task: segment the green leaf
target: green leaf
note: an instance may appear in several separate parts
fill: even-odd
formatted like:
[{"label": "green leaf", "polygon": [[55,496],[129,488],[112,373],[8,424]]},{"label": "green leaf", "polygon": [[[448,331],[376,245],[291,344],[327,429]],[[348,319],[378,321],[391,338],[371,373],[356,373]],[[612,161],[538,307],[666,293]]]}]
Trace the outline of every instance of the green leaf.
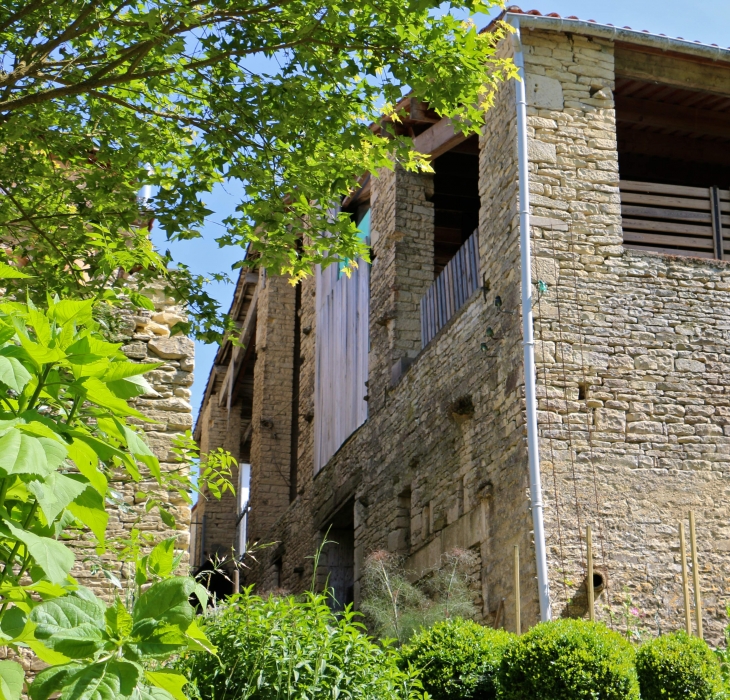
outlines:
[{"label": "green leaf", "polygon": [[104,542],[109,516],[105,508],[104,498],[97,491],[87,487],[74,501],[67,506],[68,510],[80,521],[93,532],[100,544]]},{"label": "green leaf", "polygon": [[144,295],[138,292],[134,291],[130,291],[130,299],[132,303],[141,308],[153,311],[155,310],[155,306],[151,299]]},{"label": "green leaf", "polygon": [[195,581],[187,577],[173,577],[154,584],[143,593],[134,606],[133,615],[135,623],[144,619],[151,619],[177,625],[186,630],[194,618],[194,610],[188,601],[195,588]]},{"label": "green leaf", "polygon": [[67,679],[72,676],[82,668],[78,663],[70,663],[64,665],[54,666],[40,672],[35,678],[30,688],[29,693],[31,700],[47,700],[52,695],[60,691],[64,686]]},{"label": "green leaf", "polygon": [[76,365],[84,365],[94,363],[103,359],[115,357],[119,352],[120,345],[109,343],[98,338],[93,335],[87,334],[76,341],[66,348],[66,357],[71,364]]},{"label": "green leaf", "polygon": [[33,559],[36,565],[42,569],[46,577],[53,583],[61,584],[65,582],[74,562],[74,556],[71,550],[61,543],[50,538],[42,537],[16,526],[8,520],[0,524],[0,532],[7,528],[15,538],[22,542]]},{"label": "green leaf", "polygon": [[15,474],[32,474],[46,477],[57,467],[62,463],[66,456],[67,451],[63,444],[48,438],[40,438],[26,434],[16,427],[0,437],[0,472],[4,472],[4,476]]},{"label": "green leaf", "polygon": [[7,610],[0,619],[0,629],[5,636],[11,640],[19,636],[23,631],[26,625],[27,619],[27,613],[15,606]]},{"label": "green leaf", "polygon": [[167,670],[161,670],[159,671],[145,671],[145,677],[151,684],[168,692],[176,700],[188,700],[183,690],[184,686],[188,683],[187,679],[182,675],[173,671]]},{"label": "green leaf", "polygon": [[106,609],[105,616],[107,626],[111,635],[115,637],[126,638],[132,633],[133,623],[133,618],[127,611],[121,600],[117,597],[114,602],[115,603]]},{"label": "green leaf", "polygon": [[132,376],[125,379],[112,381],[104,380],[107,381],[107,387],[119,398],[127,400],[139,396],[152,394],[157,395],[153,388],[143,376]]},{"label": "green leaf", "polygon": [[128,361],[119,361],[117,362],[112,362],[102,377],[102,381],[107,382],[111,382],[128,378],[134,376],[140,375],[156,369],[165,363],[136,363]]},{"label": "green leaf", "polygon": [[136,456],[155,456],[140,434],[127,426],[121,426],[123,431],[129,451]]},{"label": "green leaf", "polygon": [[40,604],[31,611],[31,620],[36,623],[35,636],[49,648],[72,659],[80,659],[92,656],[103,645],[103,632],[105,628],[105,608],[102,602],[86,590],[80,595],[76,593]]},{"label": "green leaf", "polygon": [[81,483],[56,471],[50,473],[43,482],[35,480],[29,482],[27,488],[35,495],[48,523],[52,523],[61,511],[66,507],[83,492],[87,489],[87,484]]},{"label": "green leaf", "polygon": [[28,279],[33,276],[20,271],[20,270],[3,262],[0,262],[0,279]]},{"label": "green leaf", "polygon": [[211,642],[205,634],[198,626],[195,620],[193,621],[186,631],[186,636],[188,640],[188,644],[190,649],[204,652],[210,654],[217,654],[217,647]]},{"label": "green leaf", "polygon": [[73,321],[78,325],[86,325],[93,322],[92,312],[94,303],[93,300],[81,300],[63,299],[52,306],[49,310],[49,316],[54,319],[61,325],[65,325]]},{"label": "green leaf", "polygon": [[175,559],[175,549],[176,537],[172,537],[164,540],[157,544],[149,554],[148,565],[149,571],[159,577],[164,578],[170,575],[173,570]]},{"label": "green leaf", "polygon": [[176,528],[177,524],[175,519],[173,515],[166,509],[165,509],[161,504],[158,508],[158,512],[164,524],[171,528]]},{"label": "green leaf", "polygon": [[202,608],[204,611],[207,609],[209,598],[209,594],[207,589],[202,584],[198,582],[194,589],[194,593],[198,599]]},{"label": "green leaf", "polygon": [[[129,698],[133,696],[139,678],[141,674],[140,669],[134,664],[128,662],[116,660],[82,666],[76,673],[70,674],[62,681],[63,693],[61,697],[65,700],[116,700],[120,698]],[[32,698],[32,700],[45,700],[45,698]]]},{"label": "green leaf", "polygon": [[16,662],[8,660],[2,660],[0,663],[0,700],[19,700],[23,689],[24,673],[22,666]]},{"label": "green leaf", "polygon": [[31,378],[31,374],[25,368],[19,360],[13,357],[8,357],[0,356],[0,381],[15,391],[20,393]]},{"label": "green leaf", "polygon": [[74,438],[72,442],[67,448],[69,457],[74,463],[83,476],[87,478],[91,485],[102,497],[106,496],[108,484],[106,477],[99,468],[99,457],[90,444]]},{"label": "green leaf", "polygon": [[104,383],[98,379],[93,377],[86,377],[83,382],[83,386],[86,397],[89,401],[109,410],[116,415],[125,416],[134,416],[146,420],[145,416],[138,411],[128,406],[125,400],[116,397]]},{"label": "green leaf", "polygon": [[172,695],[166,691],[158,687],[142,685],[138,687],[139,696],[139,700],[174,700]]},{"label": "green leaf", "polygon": [[65,359],[65,354],[62,350],[55,348],[48,348],[32,341],[28,337],[19,332],[19,338],[23,349],[31,360],[39,367],[46,364],[59,362]]}]

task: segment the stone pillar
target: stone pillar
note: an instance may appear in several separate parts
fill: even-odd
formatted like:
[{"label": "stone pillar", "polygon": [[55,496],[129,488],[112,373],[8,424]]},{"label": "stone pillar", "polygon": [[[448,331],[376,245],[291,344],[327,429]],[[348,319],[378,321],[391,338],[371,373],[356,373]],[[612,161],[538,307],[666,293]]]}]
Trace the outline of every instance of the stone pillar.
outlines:
[{"label": "stone pillar", "polygon": [[248,522],[250,542],[265,539],[271,527],[286,510],[290,501],[290,487],[293,372],[296,293],[288,278],[279,276],[267,276],[259,290],[256,342],[257,355],[254,373],[254,397],[252,413],[251,472],[250,502],[252,507]]},{"label": "stone pillar", "polygon": [[428,173],[410,173],[397,166],[394,171],[384,169],[372,183],[371,208],[371,234],[374,259],[371,274],[370,328],[371,340],[370,369],[370,395],[371,407],[380,406],[385,390],[395,383],[421,350],[420,301],[434,279],[434,205],[430,200],[433,194],[433,175]]}]

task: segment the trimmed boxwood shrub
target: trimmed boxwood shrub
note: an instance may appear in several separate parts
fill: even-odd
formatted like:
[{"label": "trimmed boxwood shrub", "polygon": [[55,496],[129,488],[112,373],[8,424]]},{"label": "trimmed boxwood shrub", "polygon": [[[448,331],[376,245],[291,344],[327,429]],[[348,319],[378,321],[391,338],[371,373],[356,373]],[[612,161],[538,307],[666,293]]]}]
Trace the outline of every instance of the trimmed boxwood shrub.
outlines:
[{"label": "trimmed boxwood shrub", "polygon": [[632,646],[620,635],[601,624],[577,620],[559,620],[539,624],[513,642],[504,652],[499,674],[501,690],[500,700],[639,700],[639,690]]},{"label": "trimmed boxwood shrub", "polygon": [[636,664],[641,692],[642,700],[718,700],[725,698],[719,663],[711,650],[704,641],[696,637],[691,637],[682,631],[654,639],[642,645],[637,652]]},{"label": "trimmed boxwood shrub", "polygon": [[416,634],[407,645],[401,649],[400,666],[405,671],[409,664],[417,671],[424,688],[434,700],[459,700],[463,699],[494,700],[497,696],[496,678],[502,656],[513,635],[501,630],[484,627],[470,620],[455,618],[437,624]]}]

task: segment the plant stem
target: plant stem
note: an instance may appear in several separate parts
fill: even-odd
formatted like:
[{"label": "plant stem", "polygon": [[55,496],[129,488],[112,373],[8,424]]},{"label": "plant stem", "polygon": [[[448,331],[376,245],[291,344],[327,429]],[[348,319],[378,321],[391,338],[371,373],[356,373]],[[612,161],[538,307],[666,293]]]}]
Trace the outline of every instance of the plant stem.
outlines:
[{"label": "plant stem", "polygon": [[70,426],[73,419],[76,411],[81,401],[81,397],[75,397],[69,414],[67,419],[66,424]]},{"label": "plant stem", "polygon": [[49,373],[53,367],[53,363],[49,363],[45,368],[39,380],[38,385],[35,390],[30,400],[26,410],[31,410],[34,406],[39,397]]},{"label": "plant stem", "polygon": [[[13,547],[3,570],[0,574],[0,584],[3,583],[22,543],[18,540]],[[30,510],[23,524],[23,529],[25,529],[30,523],[37,511],[38,507],[38,501],[34,500]]]}]

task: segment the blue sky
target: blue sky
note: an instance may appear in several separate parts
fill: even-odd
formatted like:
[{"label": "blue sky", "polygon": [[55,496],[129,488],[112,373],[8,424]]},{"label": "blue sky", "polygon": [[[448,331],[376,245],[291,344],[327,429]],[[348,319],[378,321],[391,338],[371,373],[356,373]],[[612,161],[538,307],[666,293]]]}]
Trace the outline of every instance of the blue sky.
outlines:
[{"label": "blue sky", "polygon": [[[524,10],[536,9],[544,14],[555,12],[563,16],[575,15],[581,19],[593,19],[600,22],[658,33],[730,47],[730,0],[704,0],[700,2],[673,0],[533,0],[518,5]],[[217,186],[205,202],[214,213],[207,219],[202,239],[169,245],[164,240],[164,235],[159,230],[153,231],[153,240],[163,249],[170,248],[175,259],[185,263],[195,272],[204,274],[219,271],[230,271],[231,264],[240,258],[241,249],[235,248],[231,250],[219,249],[214,241],[223,231],[221,221],[235,209],[238,199],[235,189]],[[196,418],[209,372],[217,347],[196,342],[196,367],[191,399]],[[234,285],[214,284],[209,290],[227,311],[230,304]]]}]

